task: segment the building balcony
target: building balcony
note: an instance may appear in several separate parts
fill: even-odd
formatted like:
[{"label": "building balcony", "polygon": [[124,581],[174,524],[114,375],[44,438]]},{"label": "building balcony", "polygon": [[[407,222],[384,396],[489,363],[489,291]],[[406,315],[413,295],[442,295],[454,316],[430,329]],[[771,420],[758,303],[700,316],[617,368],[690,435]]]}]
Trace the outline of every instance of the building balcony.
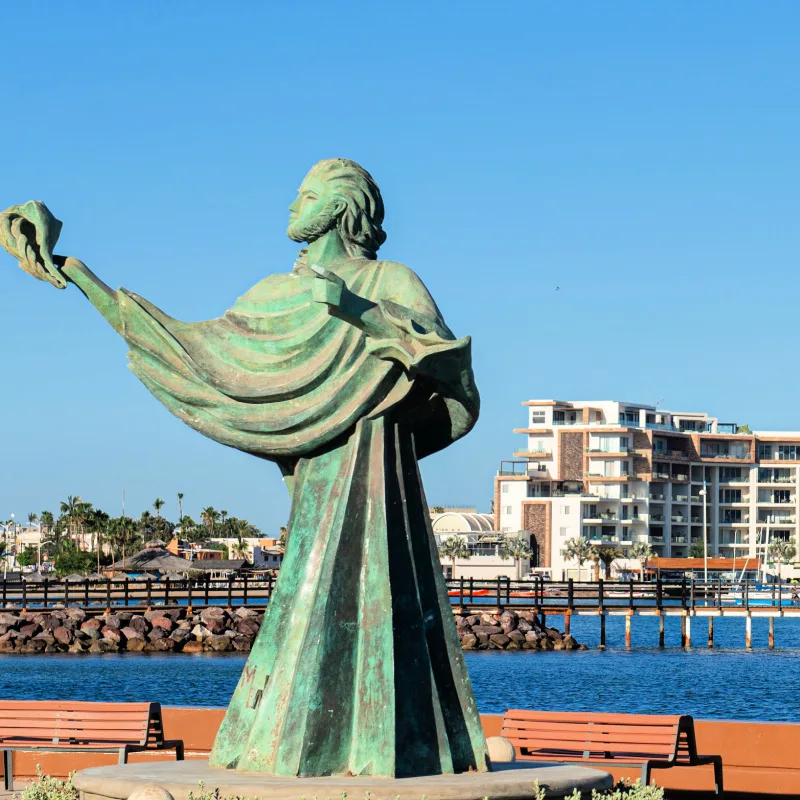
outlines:
[{"label": "building balcony", "polygon": [[750,497],[743,497],[739,500],[719,500],[719,506],[731,506],[735,507],[748,506],[750,505]]},{"label": "building balcony", "polygon": [[721,486],[736,485],[749,485],[749,477],[741,477],[737,478],[732,478],[720,479],[719,483]]},{"label": "building balcony", "polygon": [[589,448],[586,448],[585,452],[590,456],[594,458],[624,458],[630,455],[634,452],[632,448],[617,450],[605,450]]},{"label": "building balcony", "polygon": [[671,479],[670,473],[666,472],[658,472],[654,471],[651,476],[653,481],[667,481]]},{"label": "building balcony", "polygon": [[793,505],[797,504],[796,503],[796,497],[791,497],[787,499],[776,498],[766,499],[759,498],[757,502],[759,506]]},{"label": "building balcony", "polygon": [[685,524],[689,521],[687,517],[683,515],[671,515],[671,522],[679,524]]},{"label": "building balcony", "polygon": [[650,517],[650,521],[653,522],[659,522],[663,523],[665,521],[665,517],[664,514],[651,514]]},{"label": "building balcony", "polygon": [[685,474],[673,474],[671,479],[673,482],[688,483],[689,481],[689,475]]},{"label": "building balcony", "polygon": [[653,430],[662,430],[677,433],[681,432],[679,428],[671,424],[663,423],[646,423],[646,428]]},{"label": "building balcony", "polygon": [[646,502],[646,498],[637,496],[633,496],[629,497],[620,497],[619,499],[621,503],[641,503]]},{"label": "building balcony", "polygon": [[688,503],[689,499],[689,495],[673,495],[673,503],[684,504]]},{"label": "building balcony", "polygon": [[663,535],[656,535],[650,534],[649,539],[650,543],[662,544],[664,543],[664,539]]},{"label": "building balcony", "polygon": [[769,517],[759,518],[758,523],[760,525],[767,525],[767,524],[780,527],[781,526],[794,526],[797,520],[795,516],[787,517],[779,516],[781,517]]},{"label": "building balcony", "polygon": [[725,454],[721,453],[712,453],[701,451],[700,455],[700,459],[704,461],[752,461],[751,455],[749,452],[740,454],[736,453],[729,453]]},{"label": "building balcony", "polygon": [[546,450],[520,450],[513,453],[514,458],[523,458],[535,460],[552,459],[552,451]]},{"label": "building balcony", "polygon": [[674,536],[671,538],[671,542],[678,545],[687,543],[687,537],[682,535]]},{"label": "building balcony", "polygon": [[665,498],[664,494],[656,493],[651,493],[649,496],[651,501],[658,502],[664,502]]},{"label": "building balcony", "polygon": [[615,544],[619,543],[619,539],[617,537],[606,535],[601,536],[591,536],[589,540],[591,544],[603,544],[601,545]]}]

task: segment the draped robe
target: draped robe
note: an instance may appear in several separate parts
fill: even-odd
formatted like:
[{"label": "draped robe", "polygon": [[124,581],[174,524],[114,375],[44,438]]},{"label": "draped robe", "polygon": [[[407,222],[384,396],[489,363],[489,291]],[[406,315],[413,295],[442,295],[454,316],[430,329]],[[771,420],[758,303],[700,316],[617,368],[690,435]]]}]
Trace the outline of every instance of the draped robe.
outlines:
[{"label": "draped robe", "polygon": [[470,339],[455,339],[421,280],[401,263],[344,259],[331,267],[354,293],[378,306],[386,323],[386,336],[369,335],[313,299],[314,274],[303,265],[261,281],[219,319],[193,324],[172,319],[143,299],[122,289],[119,293],[122,333],[130,347],[131,368],[157,399],[184,422],[218,442],[278,463],[288,482],[293,500],[285,557],[264,620],[210,755],[213,766],[278,775],[417,775],[488,769],[485,741],[452,616],[418,468],[418,459],[448,445],[468,432],[477,418],[479,401],[471,369]]}]

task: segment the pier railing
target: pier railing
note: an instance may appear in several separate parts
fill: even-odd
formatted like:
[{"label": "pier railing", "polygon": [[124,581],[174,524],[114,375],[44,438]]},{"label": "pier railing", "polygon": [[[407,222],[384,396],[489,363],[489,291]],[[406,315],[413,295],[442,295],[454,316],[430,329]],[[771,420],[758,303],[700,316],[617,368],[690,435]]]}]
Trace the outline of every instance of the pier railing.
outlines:
[{"label": "pier railing", "polygon": [[275,579],[272,575],[252,577],[245,574],[228,578],[212,578],[205,576],[182,579],[167,578],[160,580],[111,578],[107,579],[61,580],[56,578],[0,580],[0,606],[7,608],[35,610],[49,610],[66,606],[77,606],[89,611],[110,609],[114,610],[156,607],[185,607],[200,608],[213,605],[264,607],[273,591]]},{"label": "pier railing", "polygon": [[574,581],[551,582],[540,579],[521,581],[514,581],[504,576],[489,580],[462,578],[447,581],[451,603],[465,610],[483,611],[489,606],[498,608],[531,609],[550,613],[633,610],[683,609],[691,613],[701,609],[772,608],[800,611],[800,588],[780,581],[761,588],[750,582],[733,585],[716,580],[705,583],[689,579],[666,581],[659,579],[652,581]]}]

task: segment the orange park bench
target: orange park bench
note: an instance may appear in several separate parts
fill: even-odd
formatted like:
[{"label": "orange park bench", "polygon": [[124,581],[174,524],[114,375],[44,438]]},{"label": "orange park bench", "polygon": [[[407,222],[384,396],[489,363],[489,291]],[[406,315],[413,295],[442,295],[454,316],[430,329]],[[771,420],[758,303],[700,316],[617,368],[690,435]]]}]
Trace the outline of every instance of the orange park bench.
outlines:
[{"label": "orange park bench", "polygon": [[658,716],[609,713],[569,713],[507,710],[503,718],[502,735],[511,741],[520,760],[581,763],[602,766],[641,767],[641,784],[649,786],[652,770],[681,766],[713,765],[717,795],[723,794],[722,758],[718,755],[698,755],[692,716]]},{"label": "orange park bench", "polygon": [[130,753],[166,750],[175,750],[177,760],[184,760],[183,740],[165,740],[160,703],[112,703],[33,701],[0,701],[0,748],[3,752],[5,790],[13,789],[12,751],[61,751],[111,753],[119,752],[119,764],[126,763]]}]

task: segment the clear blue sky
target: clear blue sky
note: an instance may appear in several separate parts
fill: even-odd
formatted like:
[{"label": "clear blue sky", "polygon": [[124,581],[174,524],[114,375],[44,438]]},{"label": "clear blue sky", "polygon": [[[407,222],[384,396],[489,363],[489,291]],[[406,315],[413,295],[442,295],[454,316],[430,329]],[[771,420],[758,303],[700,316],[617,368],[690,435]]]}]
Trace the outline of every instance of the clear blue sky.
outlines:
[{"label": "clear blue sky", "polygon": [[[262,276],[290,269],[297,247],[284,236],[288,206],[305,171],[320,158],[343,155],[363,163],[377,178],[387,205],[385,257],[410,264],[428,285],[457,335],[473,335],[475,368],[483,399],[482,419],[470,437],[422,463],[430,503],[490,505],[493,472],[518,442],[511,429],[524,423],[523,398],[562,397],[663,400],[665,408],[704,410],[757,428],[800,428],[796,276],[800,255],[800,104],[799,5],[795,2],[611,3],[255,3],[17,4],[0,46],[4,72],[0,134],[0,207],[42,198],[65,224],[58,251],[79,257],[111,284],[136,291],[180,319],[217,317]],[[210,503],[273,531],[287,519],[288,499],[275,467],[205,440],[163,410],[126,368],[126,347],[73,287],[62,293],[26,277],[4,253],[0,258],[2,411],[0,517],[50,509],[75,492],[116,514],[124,486],[133,515],[161,496],[167,514],[177,516],[175,493],[184,491],[189,514]]]}]

